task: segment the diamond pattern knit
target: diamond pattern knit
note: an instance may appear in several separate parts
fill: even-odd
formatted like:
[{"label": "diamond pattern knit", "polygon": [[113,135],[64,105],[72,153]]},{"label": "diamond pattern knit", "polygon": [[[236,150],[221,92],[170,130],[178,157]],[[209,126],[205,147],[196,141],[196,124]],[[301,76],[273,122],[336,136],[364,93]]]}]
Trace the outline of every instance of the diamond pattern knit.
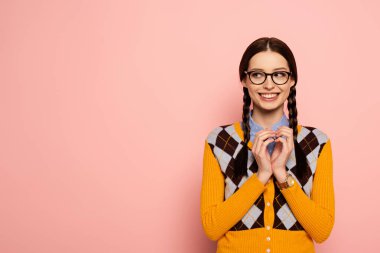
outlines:
[{"label": "diamond pattern knit", "polygon": [[[243,144],[243,134],[240,121],[235,123],[216,127],[208,135],[205,141],[201,201],[201,215],[203,228],[208,238],[218,242],[218,252],[314,252],[313,240],[318,243],[325,241],[329,236],[333,227],[335,216],[331,142],[327,135],[319,129],[309,126],[297,125],[298,131],[297,140],[306,156],[307,164],[304,168],[297,168],[295,153],[293,150],[286,164],[286,170],[295,178],[296,184],[288,189],[278,190],[274,176],[264,185],[257,177],[258,168],[251,150],[252,142],[248,141],[248,159],[247,168],[248,176],[234,177],[234,161]],[[302,173],[298,172],[302,169]]]}]

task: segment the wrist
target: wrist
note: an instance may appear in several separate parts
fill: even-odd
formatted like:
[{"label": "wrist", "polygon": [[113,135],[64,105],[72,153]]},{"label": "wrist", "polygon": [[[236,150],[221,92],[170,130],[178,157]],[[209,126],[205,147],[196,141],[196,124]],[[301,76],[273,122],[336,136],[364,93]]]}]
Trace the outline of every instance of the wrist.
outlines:
[{"label": "wrist", "polygon": [[288,173],[284,167],[283,169],[279,170],[277,170],[274,174],[274,175],[276,178],[276,180],[282,183],[286,181],[286,176],[287,178]]},{"label": "wrist", "polygon": [[288,172],[287,171],[285,179],[283,181],[277,180],[276,179],[276,184],[277,186],[280,190],[287,189],[291,187],[295,184],[295,181],[291,174]]},{"label": "wrist", "polygon": [[257,177],[259,180],[260,181],[265,185],[271,176],[271,174],[269,173],[264,173],[266,172],[263,173],[258,171],[257,173]]}]

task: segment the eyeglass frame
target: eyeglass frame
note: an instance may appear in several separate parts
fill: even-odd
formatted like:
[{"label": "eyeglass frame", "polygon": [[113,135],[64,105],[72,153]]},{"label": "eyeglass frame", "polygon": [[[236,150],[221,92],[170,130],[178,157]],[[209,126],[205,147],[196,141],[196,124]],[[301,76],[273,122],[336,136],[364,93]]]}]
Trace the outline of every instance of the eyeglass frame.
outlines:
[{"label": "eyeglass frame", "polygon": [[[292,72],[290,71],[276,71],[272,73],[268,73],[261,71],[254,70],[248,71],[245,70],[244,72],[248,77],[248,78],[253,85],[262,85],[267,79],[268,74],[270,76],[271,76],[272,81],[277,85],[284,85],[288,82],[290,77],[292,74]],[[280,72],[284,72],[288,74],[288,79],[282,84],[278,84],[274,81],[273,76],[274,73],[278,73]],[[253,83],[251,79],[250,78],[250,73],[253,73],[251,72],[256,72],[265,74],[265,77],[263,82],[259,84]]]}]

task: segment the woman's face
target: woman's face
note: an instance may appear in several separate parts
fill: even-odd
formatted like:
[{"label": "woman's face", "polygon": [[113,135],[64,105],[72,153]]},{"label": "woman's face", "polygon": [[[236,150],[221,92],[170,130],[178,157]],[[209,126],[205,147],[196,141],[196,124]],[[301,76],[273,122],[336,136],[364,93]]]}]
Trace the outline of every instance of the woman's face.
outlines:
[{"label": "woman's face", "polygon": [[[285,84],[281,85],[276,85],[273,81],[270,76],[267,76],[265,82],[260,85],[256,85],[252,84],[247,74],[242,82],[243,86],[247,88],[252,101],[255,106],[261,109],[266,110],[273,110],[283,106],[289,95],[290,89],[294,84],[295,82],[291,75],[288,80]],[[254,69],[268,73],[272,73],[276,71],[284,70],[290,72],[286,59],[280,54],[276,52],[270,51],[264,51],[256,54],[250,59],[248,69],[247,71],[250,71]],[[266,99],[261,96],[261,94],[265,93],[276,93],[274,98],[270,99]]]}]

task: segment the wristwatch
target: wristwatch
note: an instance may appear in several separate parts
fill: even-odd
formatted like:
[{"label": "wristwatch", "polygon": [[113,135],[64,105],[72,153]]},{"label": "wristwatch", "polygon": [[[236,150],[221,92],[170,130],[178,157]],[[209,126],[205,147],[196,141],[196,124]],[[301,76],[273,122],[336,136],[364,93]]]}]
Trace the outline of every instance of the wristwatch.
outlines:
[{"label": "wristwatch", "polygon": [[284,182],[282,182],[276,181],[276,183],[278,187],[280,190],[285,189],[286,189],[293,186],[295,183],[295,181],[291,174],[288,171]]}]

